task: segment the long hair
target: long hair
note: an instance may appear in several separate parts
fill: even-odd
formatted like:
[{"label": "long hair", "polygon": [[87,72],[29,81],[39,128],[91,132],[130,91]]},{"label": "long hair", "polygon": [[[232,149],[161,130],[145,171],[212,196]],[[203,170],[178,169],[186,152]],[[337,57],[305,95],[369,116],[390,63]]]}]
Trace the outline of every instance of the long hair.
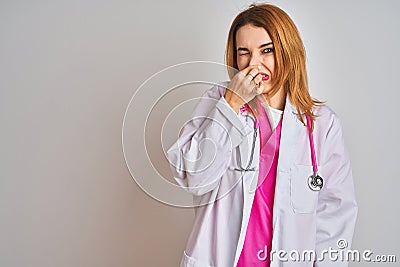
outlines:
[{"label": "long hair", "polygon": [[312,119],[312,129],[314,125],[315,116],[312,112],[313,107],[324,103],[312,98],[309,92],[306,68],[306,52],[298,30],[291,18],[281,9],[276,6],[269,4],[252,4],[245,10],[239,13],[234,20],[230,28],[227,41],[225,58],[229,76],[231,80],[238,69],[237,61],[236,40],[236,33],[239,28],[248,24],[258,27],[264,28],[270,36],[274,46],[275,71],[272,81],[272,88],[267,96],[274,96],[282,86],[297,111],[299,120],[305,125],[303,117],[301,115],[301,111],[305,112]]}]

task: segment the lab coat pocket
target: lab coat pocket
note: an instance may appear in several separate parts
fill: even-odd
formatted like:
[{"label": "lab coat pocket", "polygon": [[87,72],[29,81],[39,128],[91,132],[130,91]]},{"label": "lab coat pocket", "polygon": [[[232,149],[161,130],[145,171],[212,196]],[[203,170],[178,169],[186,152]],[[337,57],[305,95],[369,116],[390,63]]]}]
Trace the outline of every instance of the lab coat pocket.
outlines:
[{"label": "lab coat pocket", "polygon": [[314,191],[309,188],[308,183],[308,179],[313,173],[313,167],[308,165],[304,165],[294,164],[290,170],[290,200],[292,208],[295,213],[315,213],[317,205],[318,197],[318,191]]}]

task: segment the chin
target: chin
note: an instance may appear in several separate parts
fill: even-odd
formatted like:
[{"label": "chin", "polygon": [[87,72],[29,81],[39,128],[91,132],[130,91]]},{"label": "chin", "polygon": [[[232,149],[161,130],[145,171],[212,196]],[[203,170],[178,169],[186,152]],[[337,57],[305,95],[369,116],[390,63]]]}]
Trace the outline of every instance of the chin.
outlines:
[{"label": "chin", "polygon": [[265,88],[262,93],[262,94],[266,94],[271,91],[271,88]]}]

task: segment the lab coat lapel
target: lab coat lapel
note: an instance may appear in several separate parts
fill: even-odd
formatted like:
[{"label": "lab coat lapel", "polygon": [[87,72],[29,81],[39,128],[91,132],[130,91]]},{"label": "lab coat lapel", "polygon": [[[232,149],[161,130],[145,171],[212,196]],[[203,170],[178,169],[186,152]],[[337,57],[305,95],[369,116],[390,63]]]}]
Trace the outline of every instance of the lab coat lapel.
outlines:
[{"label": "lab coat lapel", "polygon": [[[288,181],[290,175],[290,169],[294,162],[299,149],[299,138],[301,130],[304,126],[298,118],[296,109],[290,101],[289,97],[287,96],[283,117],[281,132],[279,153],[276,179],[273,212],[273,229],[272,250],[279,250],[282,246],[282,236],[280,227],[281,225],[280,221],[285,204],[287,202],[287,198],[290,194],[290,181]],[[279,266],[277,261],[271,262],[271,267]]]},{"label": "lab coat lapel", "polygon": [[283,117],[281,133],[281,137],[279,158],[278,165],[278,170],[284,172],[289,171],[290,167],[292,164],[298,148],[299,137],[299,133],[302,127],[304,127],[302,123],[298,118],[298,114],[296,108],[291,102],[287,95],[286,102]]},{"label": "lab coat lapel", "polygon": [[[282,120],[282,124],[280,142],[280,148],[278,162],[275,192],[275,198],[273,212],[273,241],[272,246],[275,247],[280,243],[278,234],[279,230],[278,227],[280,203],[279,198],[279,190],[283,190],[282,186],[287,187],[287,181],[280,181],[280,179],[287,179],[288,175],[280,176],[278,172],[289,172],[298,148],[298,138],[300,130],[303,126],[297,117],[297,112],[295,108],[287,96]],[[241,232],[236,250],[235,261],[235,265],[236,265],[241,252],[248,223],[251,208],[254,197],[254,190],[247,190],[250,188],[256,188],[258,177],[258,170],[253,179],[243,179],[243,187],[244,215],[242,219]],[[255,159],[259,160],[259,154],[255,155]],[[259,151],[259,148],[254,151]],[[287,190],[288,188],[283,189]]]}]

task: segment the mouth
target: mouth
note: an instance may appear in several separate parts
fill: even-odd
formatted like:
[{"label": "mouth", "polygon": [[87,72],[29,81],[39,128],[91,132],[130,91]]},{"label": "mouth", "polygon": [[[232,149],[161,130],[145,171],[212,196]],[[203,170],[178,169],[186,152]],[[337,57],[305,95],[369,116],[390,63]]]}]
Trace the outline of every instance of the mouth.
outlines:
[{"label": "mouth", "polygon": [[265,81],[269,80],[269,75],[268,75],[265,73],[261,72],[257,73],[262,75],[262,80]]}]

